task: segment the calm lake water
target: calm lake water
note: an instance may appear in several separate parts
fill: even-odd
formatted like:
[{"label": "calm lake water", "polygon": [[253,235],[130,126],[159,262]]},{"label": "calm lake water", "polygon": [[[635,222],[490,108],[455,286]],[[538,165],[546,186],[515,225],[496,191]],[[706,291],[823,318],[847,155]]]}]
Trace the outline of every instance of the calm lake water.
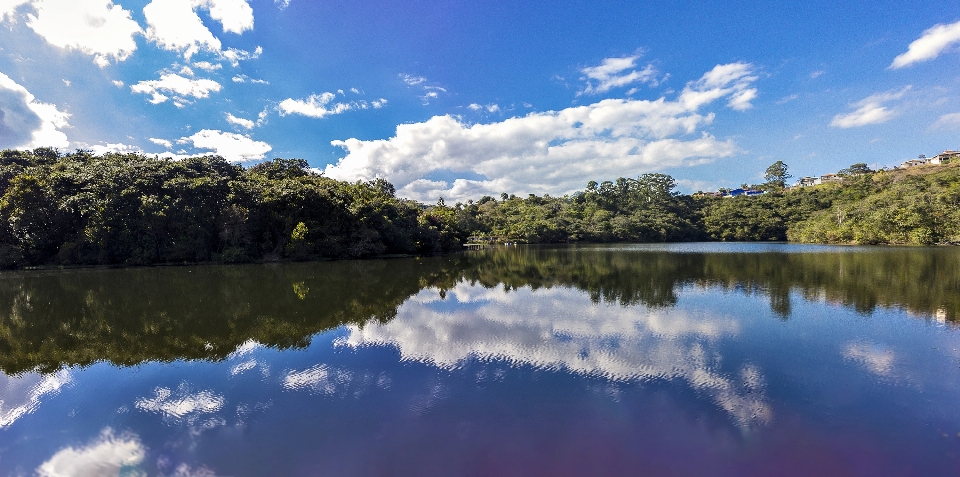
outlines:
[{"label": "calm lake water", "polygon": [[503,247],[442,257],[345,262],[0,273],[0,475],[146,475],[291,476],[414,475],[419,476],[768,475],[960,475],[960,248],[864,248],[763,244],[684,244],[565,247]]}]

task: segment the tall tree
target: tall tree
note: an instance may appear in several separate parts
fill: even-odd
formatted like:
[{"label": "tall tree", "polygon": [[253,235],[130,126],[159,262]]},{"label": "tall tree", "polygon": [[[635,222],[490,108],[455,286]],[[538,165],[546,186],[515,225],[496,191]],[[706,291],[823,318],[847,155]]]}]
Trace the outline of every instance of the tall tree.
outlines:
[{"label": "tall tree", "polygon": [[770,187],[779,188],[785,188],[787,179],[793,177],[788,172],[788,166],[782,161],[778,160],[767,168],[764,176],[767,182],[766,185]]}]

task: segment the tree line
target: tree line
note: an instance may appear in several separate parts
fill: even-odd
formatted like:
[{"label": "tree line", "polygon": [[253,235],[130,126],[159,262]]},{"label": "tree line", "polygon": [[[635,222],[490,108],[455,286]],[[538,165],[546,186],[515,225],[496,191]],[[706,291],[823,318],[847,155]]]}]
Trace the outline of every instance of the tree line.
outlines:
[{"label": "tree line", "polygon": [[232,262],[358,258],[396,254],[426,254],[458,250],[468,241],[543,243],[598,242],[750,241],[781,240],[826,243],[856,243],[927,244],[960,242],[960,169],[957,164],[943,166],[930,173],[873,172],[860,163],[842,171],[843,183],[786,191],[787,166],[779,161],[766,170],[765,196],[728,198],[678,194],[674,178],[664,174],[644,174],[638,177],[587,183],[584,190],[563,197],[502,195],[448,206],[442,199],[432,206],[397,197],[393,185],[382,179],[364,182],[337,181],[311,170],[303,159],[276,159],[245,168],[213,155],[176,160],[133,154],[95,154],[81,150],[69,154],[43,147],[32,151],[0,150],[0,268],[14,268],[47,265],[136,265],[211,261]]}]

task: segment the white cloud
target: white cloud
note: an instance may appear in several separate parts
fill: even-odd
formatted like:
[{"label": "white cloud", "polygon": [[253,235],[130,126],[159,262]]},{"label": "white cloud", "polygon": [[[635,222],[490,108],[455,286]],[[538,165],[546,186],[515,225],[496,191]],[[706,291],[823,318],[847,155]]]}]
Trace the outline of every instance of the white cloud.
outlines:
[{"label": "white cloud", "polygon": [[909,45],[908,51],[896,57],[889,67],[893,69],[902,68],[916,63],[930,60],[937,57],[948,48],[960,42],[960,21],[949,24],[938,24],[928,29],[916,40]]},{"label": "white cloud", "polygon": [[206,61],[201,61],[193,63],[194,67],[201,69],[208,72],[218,70],[222,68],[222,65],[213,63]]},{"label": "white cloud", "polygon": [[[427,363],[443,369],[454,369],[466,360],[496,361],[529,366],[551,372],[564,372],[621,381],[665,380],[683,382],[718,405],[736,424],[747,427],[769,423],[774,415],[765,396],[763,373],[754,364],[724,361],[718,341],[739,335],[741,325],[733,317],[690,312],[681,308],[659,309],[622,306],[616,303],[594,303],[582,292],[563,287],[532,289],[528,287],[508,291],[460,282],[447,292],[446,300],[469,305],[460,307],[465,313],[454,315],[437,311],[433,304],[438,298],[437,290],[424,290],[400,307],[395,318],[386,323],[368,323],[363,326],[347,325],[348,336],[338,341],[337,345],[353,347],[393,345],[399,351],[401,360]],[[330,381],[330,369],[321,366],[288,375],[290,389],[318,385],[322,390]],[[720,369],[733,369],[730,374]]]},{"label": "white cloud", "polygon": [[632,56],[604,59],[599,66],[587,67],[581,70],[585,77],[587,84],[581,93],[586,94],[597,94],[607,92],[613,88],[620,87],[639,82],[655,86],[659,83],[657,70],[650,63],[641,70],[635,70],[636,62],[639,58],[640,54]]},{"label": "white cloud", "polygon": [[269,84],[269,82],[265,80],[259,79],[253,79],[245,75],[241,74],[239,75],[235,75],[232,79],[233,82],[238,83],[244,83],[249,82],[252,84]]},{"label": "white cloud", "polygon": [[195,0],[154,0],[142,9],[148,25],[145,36],[162,48],[180,52],[188,59],[201,50],[219,52],[221,48],[221,43],[203,23],[195,10],[199,5]]},{"label": "white cloud", "polygon": [[200,4],[208,7],[211,18],[221,23],[224,31],[240,34],[248,30],[252,30],[254,26],[254,18],[252,9],[246,0],[208,0]]},{"label": "white cloud", "polygon": [[136,49],[135,35],[142,33],[140,26],[132,19],[130,12],[108,0],[36,0],[33,4],[37,15],[28,15],[27,25],[49,43],[60,48],[73,49],[94,56],[94,62],[101,67],[107,66],[111,59],[117,62],[127,59]]},{"label": "white cloud", "polygon": [[399,76],[403,82],[410,86],[415,86],[421,88],[424,92],[424,94],[418,97],[423,101],[424,106],[430,104],[430,100],[438,98],[440,93],[445,93],[447,92],[446,88],[440,86],[428,84],[427,82],[427,78],[420,76],[414,76],[409,74],[401,73]]},{"label": "white cloud", "polygon": [[240,134],[204,129],[188,137],[181,138],[180,142],[191,142],[195,148],[210,150],[214,154],[219,155],[230,161],[245,162],[263,159],[266,153],[273,149],[265,142],[254,140],[247,136]]},{"label": "white cloud", "polygon": [[0,373],[0,429],[7,428],[22,417],[33,412],[40,406],[43,396],[57,394],[61,389],[72,381],[72,377],[68,371],[62,370],[56,373],[44,376],[37,373],[25,373],[15,377]]},{"label": "white cloud", "polygon": [[253,29],[254,18],[252,9],[246,0],[152,0],[143,10],[148,26],[146,33],[148,39],[164,49],[180,52],[188,59],[201,50],[219,54],[235,64],[238,59],[247,59],[254,56],[241,50],[229,49],[221,52],[222,43],[203,23],[197,12],[201,7],[207,9],[214,20],[219,21],[225,32],[240,33]]},{"label": "white cloud", "polygon": [[809,77],[812,79],[815,79],[821,76],[826,72],[822,70],[818,70],[810,73]]},{"label": "white cloud", "polygon": [[415,76],[403,73],[398,76],[408,85],[418,85],[423,83],[427,81],[426,77],[419,76]]},{"label": "white cloud", "polygon": [[140,147],[136,146],[119,143],[104,143],[106,144],[86,145],[83,147],[98,155],[109,153],[119,153],[123,154],[130,153],[138,153],[142,154],[144,152]]},{"label": "white cloud", "polygon": [[113,431],[108,427],[101,434],[97,440],[87,446],[79,448],[67,447],[59,451],[48,460],[39,466],[36,471],[41,477],[93,477],[115,475],[121,475],[121,471],[125,471],[123,475],[142,475],[134,469],[143,462],[145,455],[145,450],[136,437],[131,435],[114,436]]},{"label": "white cloud", "polygon": [[775,104],[780,105],[799,99],[799,94],[795,93],[784,97],[776,101]]},{"label": "white cloud", "polygon": [[[730,98],[729,107],[741,109],[748,105],[753,80],[750,65],[737,63],[732,65],[719,65],[698,81],[689,83],[676,100],[659,99],[655,100],[609,99],[588,105],[512,118],[496,123],[468,125],[451,116],[436,116],[425,122],[399,125],[392,139],[365,141],[350,139],[331,143],[347,150],[347,156],[324,170],[328,177],[353,181],[382,177],[394,183],[401,195],[415,199],[433,201],[439,196],[449,199],[465,199],[503,192],[563,194],[582,188],[586,181],[634,175],[731,156],[739,151],[732,141],[721,141],[698,129],[712,122],[714,113],[700,114],[699,109],[709,103],[724,97]],[[483,175],[483,180],[456,179],[451,183],[427,179],[433,173]]]},{"label": "white cloud", "polygon": [[322,118],[326,116],[338,114],[351,110],[360,108],[361,109],[365,108],[365,103],[349,102],[345,103],[341,102],[336,103],[332,103],[336,97],[335,93],[327,92],[318,95],[314,94],[305,99],[299,100],[288,98],[280,102],[278,106],[280,115],[297,114],[314,118]]},{"label": "white cloud", "polygon": [[951,113],[942,115],[933,123],[932,128],[937,129],[956,129],[960,128],[960,112],[955,113]]},{"label": "white cloud", "polygon": [[57,109],[55,105],[38,101],[28,90],[0,72],[0,148],[66,147],[70,143],[62,129],[69,127],[68,120],[70,115]]},{"label": "white cloud", "polygon": [[233,67],[239,66],[239,61],[245,61],[259,58],[263,51],[262,47],[258,46],[253,53],[243,50],[232,48],[228,48],[227,50],[220,52],[220,56],[229,61]]},{"label": "white cloud", "polygon": [[371,106],[375,109],[379,109],[386,105],[388,102],[388,100],[384,98],[380,98],[379,100],[375,100],[371,101]]},{"label": "white cloud", "polygon": [[470,109],[474,111],[486,110],[487,112],[492,113],[500,112],[501,110],[500,106],[494,103],[489,104],[485,106],[475,103],[473,103],[467,106]]},{"label": "white cloud", "polygon": [[281,10],[285,10],[289,5],[291,1],[292,0],[274,0],[274,2],[278,7]]},{"label": "white cloud", "polygon": [[896,110],[888,109],[885,104],[899,99],[912,88],[909,85],[898,91],[890,91],[869,96],[851,105],[852,106],[858,108],[852,112],[845,114],[839,114],[834,117],[830,124],[831,126],[841,128],[848,128],[859,127],[872,124],[879,124],[888,121],[897,115]]},{"label": "white cloud", "polygon": [[124,82],[119,80],[113,80],[112,82],[116,87],[121,88],[124,86]]},{"label": "white cloud", "polygon": [[220,84],[213,80],[207,79],[189,79],[174,73],[166,73],[158,80],[141,81],[131,87],[132,92],[151,95],[150,103],[155,104],[162,103],[170,99],[168,94],[173,96],[174,102],[178,108],[189,103],[188,97],[197,98],[207,98],[211,92],[219,92],[222,88]]},{"label": "white cloud", "polygon": [[173,145],[171,141],[165,139],[155,138],[149,138],[149,141],[153,143],[164,147],[169,150],[170,149],[172,149]]},{"label": "white cloud", "polygon": [[236,117],[230,113],[226,113],[226,119],[230,124],[242,127],[246,129],[252,129],[256,125],[254,121],[242,118]]},{"label": "white cloud", "polygon": [[19,7],[25,4],[29,3],[34,0],[0,0],[0,21],[5,21],[9,20],[15,22],[15,15]]}]

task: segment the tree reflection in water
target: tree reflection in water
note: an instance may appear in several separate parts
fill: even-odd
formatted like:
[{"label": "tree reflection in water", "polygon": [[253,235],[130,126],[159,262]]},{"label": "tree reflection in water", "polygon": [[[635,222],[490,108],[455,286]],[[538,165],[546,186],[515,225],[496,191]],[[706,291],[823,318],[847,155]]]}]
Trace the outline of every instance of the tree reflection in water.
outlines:
[{"label": "tree reflection in water", "polygon": [[9,376],[31,371],[53,374],[64,367],[104,361],[126,366],[148,361],[221,360],[249,340],[277,348],[306,347],[314,334],[347,324],[360,331],[370,320],[384,324],[395,317],[399,306],[428,287],[441,292],[500,288],[507,291],[571,288],[587,293],[594,304],[612,304],[622,307],[671,308],[688,287],[768,296],[772,312],[783,319],[790,319],[793,299],[830,302],[868,313],[879,307],[899,307],[919,316],[955,323],[960,315],[960,250],[949,248],[855,248],[786,246],[755,252],[748,245],[726,244],[679,250],[670,246],[522,247],[495,248],[440,257],[406,259],[252,265],[18,272],[0,273],[0,369]]}]

